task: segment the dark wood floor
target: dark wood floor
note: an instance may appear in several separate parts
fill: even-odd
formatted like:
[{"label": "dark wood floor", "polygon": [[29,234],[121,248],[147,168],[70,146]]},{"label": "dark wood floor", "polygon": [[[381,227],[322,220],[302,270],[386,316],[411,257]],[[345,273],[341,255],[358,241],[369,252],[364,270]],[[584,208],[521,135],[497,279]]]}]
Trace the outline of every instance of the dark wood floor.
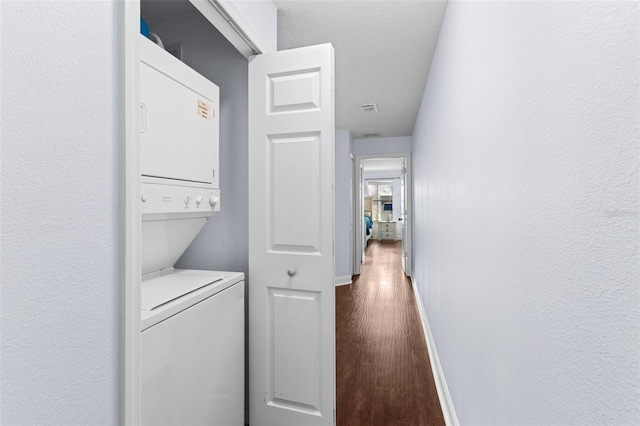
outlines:
[{"label": "dark wood floor", "polygon": [[351,285],[336,288],[337,426],[366,425],[445,425],[432,374],[423,332],[410,280],[404,276],[401,263],[401,243],[380,243],[370,240],[361,274]]}]

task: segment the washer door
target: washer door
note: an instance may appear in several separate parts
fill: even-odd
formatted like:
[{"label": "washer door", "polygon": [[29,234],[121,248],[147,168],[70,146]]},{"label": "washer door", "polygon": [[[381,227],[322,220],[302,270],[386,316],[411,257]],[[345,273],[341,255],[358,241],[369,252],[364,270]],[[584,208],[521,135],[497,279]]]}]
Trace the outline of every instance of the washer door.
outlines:
[{"label": "washer door", "polygon": [[244,283],[240,282],[147,329],[142,332],[141,364],[142,378],[142,425],[244,425]]}]

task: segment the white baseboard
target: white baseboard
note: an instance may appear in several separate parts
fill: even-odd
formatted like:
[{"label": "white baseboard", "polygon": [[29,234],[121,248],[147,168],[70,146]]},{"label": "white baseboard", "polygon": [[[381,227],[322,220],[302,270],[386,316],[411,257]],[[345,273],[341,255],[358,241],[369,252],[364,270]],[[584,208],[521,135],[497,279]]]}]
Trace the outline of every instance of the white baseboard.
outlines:
[{"label": "white baseboard", "polygon": [[414,279],[412,285],[416,301],[418,307],[427,345],[431,367],[442,411],[447,426],[460,426],[457,417],[440,362],[433,337],[424,308]]},{"label": "white baseboard", "polygon": [[352,282],[352,276],[350,275],[345,275],[343,276],[335,277],[335,286],[339,286],[351,284]]}]

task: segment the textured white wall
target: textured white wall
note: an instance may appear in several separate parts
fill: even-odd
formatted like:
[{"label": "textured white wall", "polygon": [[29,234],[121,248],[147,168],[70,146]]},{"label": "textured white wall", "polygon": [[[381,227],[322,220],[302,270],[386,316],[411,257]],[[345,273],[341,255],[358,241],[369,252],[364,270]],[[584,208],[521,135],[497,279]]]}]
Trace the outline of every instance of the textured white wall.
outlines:
[{"label": "textured white wall", "polygon": [[415,233],[415,275],[460,424],[512,425],[517,424],[640,424],[640,272],[639,123],[640,30],[638,2],[453,2],[449,3],[414,133]]},{"label": "textured white wall", "polygon": [[352,255],[350,252],[350,234],[351,208],[350,176],[351,172],[350,144],[352,139],[349,131],[336,129],[335,134],[335,277],[344,280],[346,276],[350,281],[352,273]]},{"label": "textured white wall", "polygon": [[353,146],[353,155],[372,155],[385,154],[406,153],[410,153],[412,148],[412,136],[404,136],[402,137],[384,137],[376,138],[354,139]]},{"label": "textured white wall", "polygon": [[2,368],[0,379],[2,424],[13,425],[117,424],[119,417],[118,397],[120,346],[119,333],[120,257],[119,210],[121,206],[121,135],[118,58],[121,47],[118,34],[119,10],[112,1],[21,1],[3,2],[0,19],[1,43],[2,226],[1,353]]}]

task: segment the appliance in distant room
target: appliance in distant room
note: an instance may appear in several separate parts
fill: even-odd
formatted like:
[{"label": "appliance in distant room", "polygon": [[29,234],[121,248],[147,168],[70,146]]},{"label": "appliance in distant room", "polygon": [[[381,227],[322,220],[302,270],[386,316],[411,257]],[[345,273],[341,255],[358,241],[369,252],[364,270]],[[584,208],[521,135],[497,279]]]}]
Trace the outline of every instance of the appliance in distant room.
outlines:
[{"label": "appliance in distant room", "polygon": [[174,265],[212,215],[220,211],[218,140],[219,130],[219,90],[217,86],[141,35],[139,39],[141,120],[140,139],[141,171],[142,253],[141,317],[142,425],[244,425],[244,273],[175,269]]}]

